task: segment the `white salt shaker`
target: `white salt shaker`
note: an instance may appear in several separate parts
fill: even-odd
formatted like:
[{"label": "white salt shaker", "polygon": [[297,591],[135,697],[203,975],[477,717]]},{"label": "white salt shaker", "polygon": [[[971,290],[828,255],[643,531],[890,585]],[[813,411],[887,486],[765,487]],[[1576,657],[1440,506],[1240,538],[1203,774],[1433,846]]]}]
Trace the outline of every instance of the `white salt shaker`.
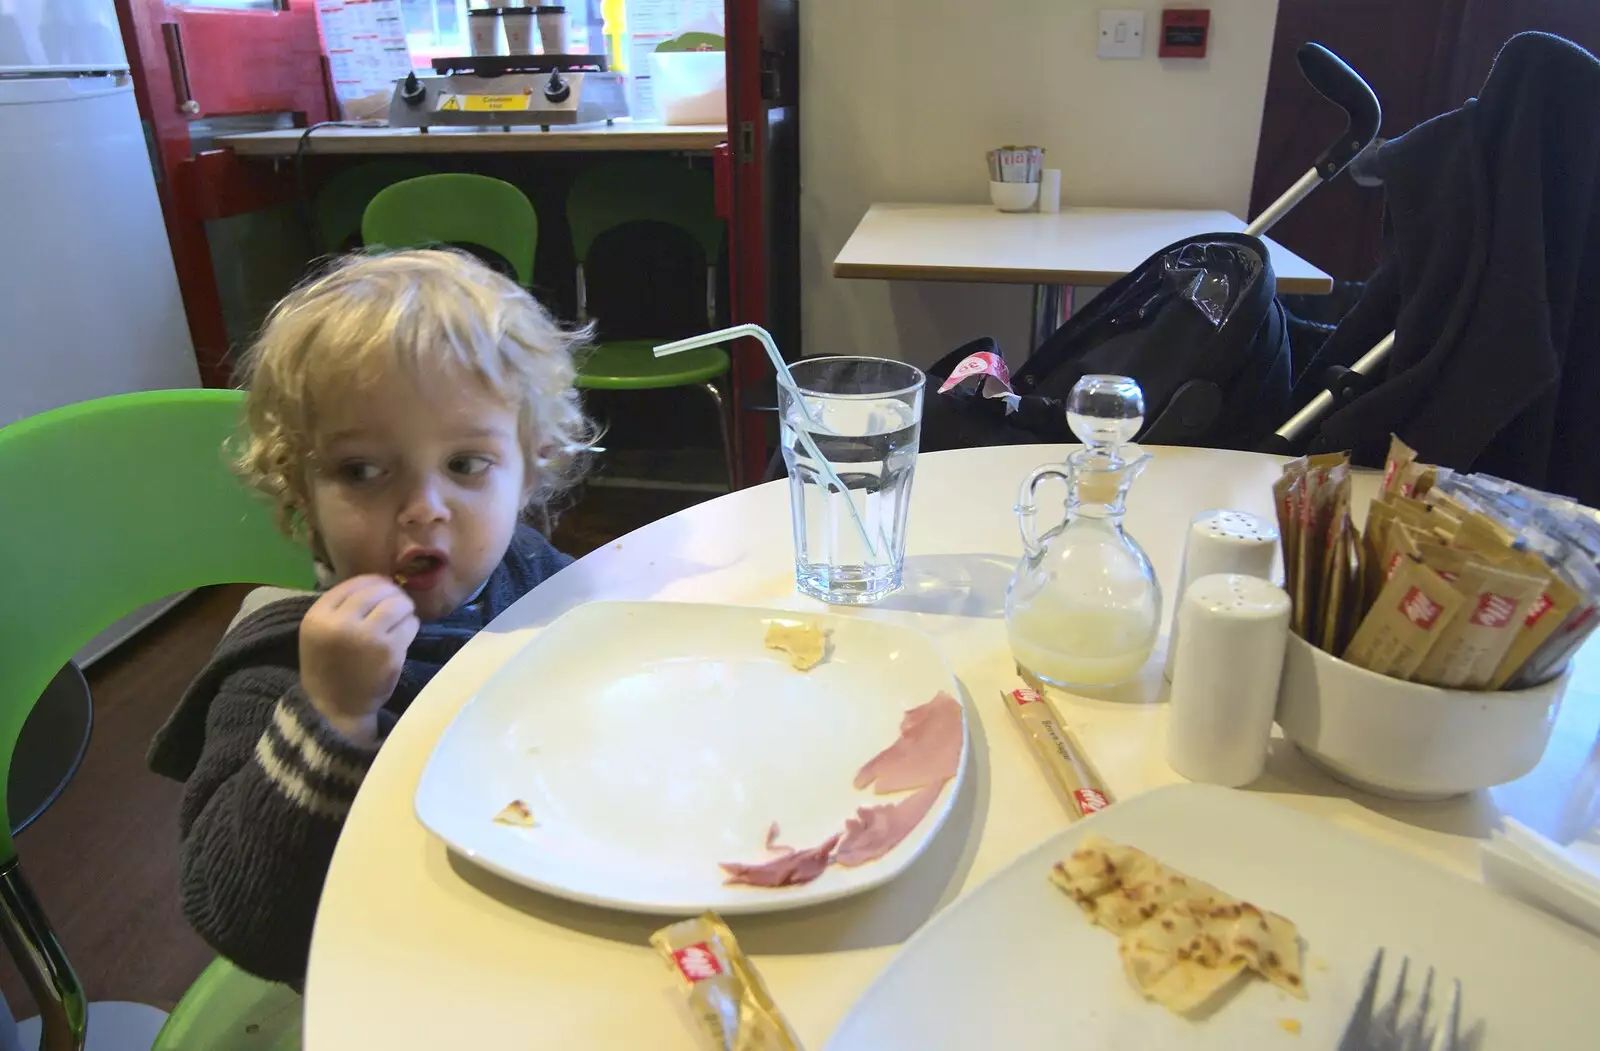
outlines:
[{"label": "white salt shaker", "polygon": [[1291,602],[1286,592],[1266,580],[1245,574],[1213,574],[1197,578],[1180,599],[1177,621],[1181,626],[1181,642],[1177,648],[1170,700],[1168,763],[1185,778],[1233,787],[1248,784],[1260,776],[1264,768],[1274,716],[1288,632]]},{"label": "white salt shaker", "polygon": [[[1190,582],[1211,574],[1234,573],[1270,579],[1278,540],[1278,532],[1275,525],[1253,514],[1228,510],[1201,511],[1192,520],[1185,544],[1185,552],[1176,595],[1180,604]],[[1164,679],[1172,681],[1179,634],[1179,617],[1175,608],[1163,671]]]},{"label": "white salt shaker", "polygon": [[1042,169],[1038,205],[1038,210],[1043,213],[1056,213],[1060,212],[1061,171],[1057,169]]}]

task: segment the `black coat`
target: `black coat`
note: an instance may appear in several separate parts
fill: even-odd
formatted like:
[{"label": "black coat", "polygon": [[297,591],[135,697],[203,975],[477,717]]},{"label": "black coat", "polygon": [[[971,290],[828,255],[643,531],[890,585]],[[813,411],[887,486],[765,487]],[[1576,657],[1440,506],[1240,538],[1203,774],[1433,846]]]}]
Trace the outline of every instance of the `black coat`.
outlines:
[{"label": "black coat", "polygon": [[1400,434],[1426,462],[1487,472],[1572,496],[1590,505],[1600,503],[1600,82],[1600,63],[1586,51],[1558,37],[1524,32],[1502,48],[1480,97],[1382,146],[1373,160],[1386,188],[1389,253],[1364,295],[1306,372],[1305,399],[1328,365],[1351,363],[1393,329],[1398,335],[1383,382],[1326,418],[1311,451],[1354,449],[1359,462],[1380,463],[1391,431]]}]

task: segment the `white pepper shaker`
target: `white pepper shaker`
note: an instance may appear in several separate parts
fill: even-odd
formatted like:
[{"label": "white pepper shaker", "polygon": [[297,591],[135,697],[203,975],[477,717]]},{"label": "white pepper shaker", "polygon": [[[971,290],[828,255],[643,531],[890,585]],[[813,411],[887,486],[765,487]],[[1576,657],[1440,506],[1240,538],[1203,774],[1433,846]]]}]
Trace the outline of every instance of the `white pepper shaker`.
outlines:
[{"label": "white pepper shaker", "polygon": [[1216,574],[1199,577],[1184,594],[1177,613],[1182,635],[1176,656],[1170,699],[1168,762],[1180,774],[1192,780],[1236,787],[1255,781],[1263,771],[1271,735],[1288,632],[1291,603],[1288,594],[1265,579],[1244,574]]},{"label": "white pepper shaker", "polygon": [[1187,536],[1175,607],[1163,671],[1164,679],[1172,681],[1179,634],[1178,606],[1190,582],[1211,574],[1236,573],[1270,579],[1279,535],[1275,525],[1253,514],[1228,510],[1209,510],[1198,513],[1192,521]]}]

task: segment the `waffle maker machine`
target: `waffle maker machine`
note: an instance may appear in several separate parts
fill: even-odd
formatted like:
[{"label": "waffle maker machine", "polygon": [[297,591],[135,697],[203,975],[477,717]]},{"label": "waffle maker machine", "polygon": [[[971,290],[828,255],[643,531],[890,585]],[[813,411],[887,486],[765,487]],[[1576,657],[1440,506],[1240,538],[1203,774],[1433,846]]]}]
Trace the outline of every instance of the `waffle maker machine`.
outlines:
[{"label": "waffle maker machine", "polygon": [[441,58],[433,60],[434,75],[418,77],[414,71],[396,83],[389,109],[389,124],[394,127],[415,127],[427,132],[430,127],[470,127],[499,126],[508,132],[514,126],[537,125],[548,131],[551,126],[606,122],[628,115],[624,75],[608,71],[604,55],[518,55]]}]

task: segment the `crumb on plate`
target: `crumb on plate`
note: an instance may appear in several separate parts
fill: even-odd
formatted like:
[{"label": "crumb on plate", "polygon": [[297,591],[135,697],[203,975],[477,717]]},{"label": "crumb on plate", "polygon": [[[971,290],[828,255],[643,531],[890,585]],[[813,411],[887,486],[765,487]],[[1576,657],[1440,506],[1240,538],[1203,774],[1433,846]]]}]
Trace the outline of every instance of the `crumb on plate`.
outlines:
[{"label": "crumb on plate", "polygon": [[494,822],[515,827],[528,828],[536,827],[537,823],[533,817],[530,809],[524,801],[518,799],[510,802],[493,818]]},{"label": "crumb on plate", "polygon": [[1301,1023],[1298,1019],[1292,1018],[1280,1018],[1277,1025],[1284,1031],[1292,1035],[1300,1035],[1302,1028]]},{"label": "crumb on plate", "polygon": [[828,654],[830,629],[824,629],[814,624],[797,621],[772,620],[768,622],[764,643],[765,647],[787,654],[794,668],[802,672],[808,671],[824,661]]}]

